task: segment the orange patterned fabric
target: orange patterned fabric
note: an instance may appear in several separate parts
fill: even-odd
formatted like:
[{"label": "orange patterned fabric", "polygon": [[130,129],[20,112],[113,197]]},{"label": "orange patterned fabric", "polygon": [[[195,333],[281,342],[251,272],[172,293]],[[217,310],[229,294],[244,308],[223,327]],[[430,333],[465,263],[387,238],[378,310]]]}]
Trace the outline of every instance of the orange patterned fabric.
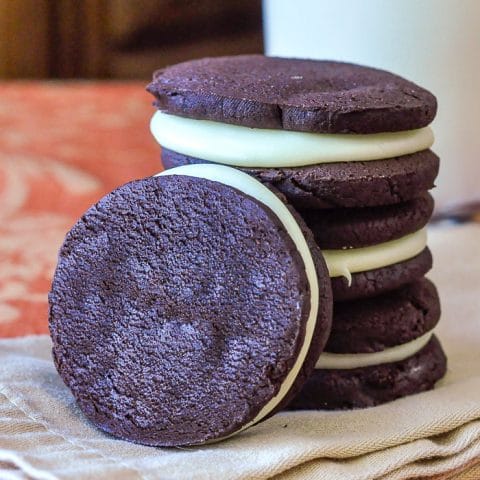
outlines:
[{"label": "orange patterned fabric", "polygon": [[62,83],[19,83],[0,83],[0,338],[47,332],[47,295],[56,262],[58,250],[66,233],[79,216],[91,205],[112,189],[129,180],[154,174],[160,170],[159,149],[150,135],[148,125],[153,109],[150,95],[144,91],[144,83],[92,83],[84,82]]}]

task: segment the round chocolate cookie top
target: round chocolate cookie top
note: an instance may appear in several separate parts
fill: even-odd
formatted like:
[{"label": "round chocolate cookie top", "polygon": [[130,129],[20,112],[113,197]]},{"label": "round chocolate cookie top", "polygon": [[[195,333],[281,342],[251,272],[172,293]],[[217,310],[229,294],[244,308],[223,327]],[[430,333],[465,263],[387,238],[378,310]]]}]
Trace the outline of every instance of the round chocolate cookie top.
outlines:
[{"label": "round chocolate cookie top", "polygon": [[[196,444],[228,436],[272,413],[277,397],[302,386],[286,382],[299,366],[298,361],[312,329],[313,295],[305,263],[293,239],[277,215],[261,202],[232,187],[206,179],[180,175],[149,178],[128,183],[109,194],[88,210],[68,234],[61,249],[50,296],[50,327],[55,365],[83,412],[98,427],[120,438],[148,445],[169,446]],[[331,322],[331,293],[325,266],[314,242],[310,241],[320,287],[318,317],[313,320],[313,338],[320,339],[320,347],[311,345],[308,352],[316,358],[307,362],[309,372],[297,372],[304,382],[326,340]]]},{"label": "round chocolate cookie top", "polygon": [[312,232],[320,248],[331,249],[354,248],[369,246],[393,240],[414,232],[425,226],[432,215],[434,204],[433,198],[427,191],[409,201],[391,205],[373,207],[353,208],[320,209],[316,210],[308,209],[298,211]]},{"label": "round chocolate cookie top", "polygon": [[332,331],[324,351],[335,353],[372,353],[409,342],[421,336],[434,328],[440,317],[440,303],[436,288],[426,277],[389,292],[375,297],[347,302],[335,303]]},{"label": "round chocolate cookie top", "polygon": [[244,55],[227,57],[207,58],[185,62],[156,71],[152,81],[146,89],[156,97],[155,105],[161,110],[176,115],[253,127],[324,133],[371,133],[399,131],[420,128],[429,124],[435,116],[437,107],[435,98],[431,93],[411,82],[389,72],[352,64],[338,62],[269,57],[261,55]]}]

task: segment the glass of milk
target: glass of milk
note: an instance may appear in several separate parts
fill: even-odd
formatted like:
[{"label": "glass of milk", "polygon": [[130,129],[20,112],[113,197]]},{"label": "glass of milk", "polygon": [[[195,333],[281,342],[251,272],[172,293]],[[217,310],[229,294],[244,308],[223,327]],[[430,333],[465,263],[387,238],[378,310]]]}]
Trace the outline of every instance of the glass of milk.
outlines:
[{"label": "glass of milk", "polygon": [[265,45],[267,55],[337,60],[358,63],[388,70],[415,82],[434,93],[438,98],[439,110],[433,125],[436,139],[433,149],[441,158],[440,174],[437,180],[438,187],[433,191],[438,209],[472,201],[480,201],[480,0],[406,0],[398,1],[372,0],[264,0]]}]

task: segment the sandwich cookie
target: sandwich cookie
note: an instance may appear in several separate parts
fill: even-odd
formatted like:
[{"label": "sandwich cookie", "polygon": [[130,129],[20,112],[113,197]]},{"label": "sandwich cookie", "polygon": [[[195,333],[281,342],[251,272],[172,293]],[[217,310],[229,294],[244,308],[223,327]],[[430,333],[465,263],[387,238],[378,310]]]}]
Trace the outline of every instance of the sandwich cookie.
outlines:
[{"label": "sandwich cookie", "polygon": [[247,174],[224,166],[198,165],[171,170],[157,176],[131,182],[111,192],[87,211],[67,235],[61,250],[49,298],[50,310],[49,321],[55,365],[86,417],[99,428],[119,438],[142,444],[160,446],[194,445],[224,439],[266,418],[282,408],[300,389],[313,369],[330,332],[332,301],[329,277],[319,249],[300,217],[269,189]]},{"label": "sandwich cookie", "polygon": [[445,375],[446,358],[440,345],[433,332],[440,316],[440,306],[436,289],[430,281],[424,278],[392,292],[373,298],[335,304],[332,332],[324,352],[318,360],[315,371],[304,386],[301,392],[289,405],[289,409],[342,409],[368,407],[433,388],[434,384]]},{"label": "sandwich cookie", "polygon": [[[424,276],[432,266],[431,253],[426,245],[425,226],[432,214],[434,202],[430,194],[426,192],[412,200],[395,205],[373,207],[320,210],[303,210],[299,212],[312,232],[317,243],[325,254],[332,278],[332,287],[335,301],[348,300],[372,296],[394,289]],[[341,267],[332,264],[334,258],[337,263],[341,262],[345,258],[343,274]],[[354,257],[361,261],[357,264],[350,263]]]},{"label": "sandwich cookie", "polygon": [[153,134],[162,147],[162,158],[166,168],[187,163],[210,162],[226,164],[240,168],[282,191],[295,208],[359,207],[392,204],[406,201],[433,187],[438,170],[438,157],[429,150],[433,142],[433,134],[428,126],[436,114],[436,100],[432,94],[412,83],[388,72],[346,63],[266,57],[259,55],[212,58],[187,62],[157,71],[148,89],[155,97],[155,104],[159,110],[152,119],[151,128]]}]

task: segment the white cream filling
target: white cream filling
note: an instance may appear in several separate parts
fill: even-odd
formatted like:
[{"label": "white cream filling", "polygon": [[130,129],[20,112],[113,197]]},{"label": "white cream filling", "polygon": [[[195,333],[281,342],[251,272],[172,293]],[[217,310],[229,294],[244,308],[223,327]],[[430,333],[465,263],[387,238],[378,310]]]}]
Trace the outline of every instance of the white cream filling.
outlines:
[{"label": "white cream filling", "polygon": [[316,364],[315,369],[351,369],[372,366],[401,361],[414,355],[427,345],[433,334],[433,329],[423,335],[409,342],[377,352],[371,353],[358,353],[352,354],[323,352]]},{"label": "white cream filling", "polygon": [[157,111],[152,117],[150,126],[152,134],[161,146],[186,155],[217,163],[241,167],[263,167],[267,168],[286,167],[295,167],[325,163],[379,160],[414,153],[431,147],[434,139],[432,130],[428,127],[408,131],[372,134],[327,134],[253,128],[204,120],[199,120],[176,116]]},{"label": "white cream filling", "polygon": [[175,175],[182,175],[212,180],[235,188],[259,201],[271,209],[281,222],[292,239],[303,261],[310,290],[310,310],[306,325],[304,342],[299,354],[292,368],[285,378],[276,396],[271,399],[261,410],[255,418],[234,433],[239,432],[258,422],[272,411],[287,394],[298,375],[306,358],[314,333],[319,305],[319,293],[318,280],[314,263],[310,250],[303,234],[295,219],[282,201],[266,187],[252,177],[240,171],[221,165],[197,164],[199,165],[188,165],[170,169],[159,174],[160,176]]},{"label": "white cream filling", "polygon": [[422,229],[398,239],[366,247],[346,249],[323,249],[322,253],[326,261],[330,277],[335,277],[344,276],[351,284],[351,274],[380,268],[407,260],[416,256],[427,246],[427,227],[422,228]]}]

